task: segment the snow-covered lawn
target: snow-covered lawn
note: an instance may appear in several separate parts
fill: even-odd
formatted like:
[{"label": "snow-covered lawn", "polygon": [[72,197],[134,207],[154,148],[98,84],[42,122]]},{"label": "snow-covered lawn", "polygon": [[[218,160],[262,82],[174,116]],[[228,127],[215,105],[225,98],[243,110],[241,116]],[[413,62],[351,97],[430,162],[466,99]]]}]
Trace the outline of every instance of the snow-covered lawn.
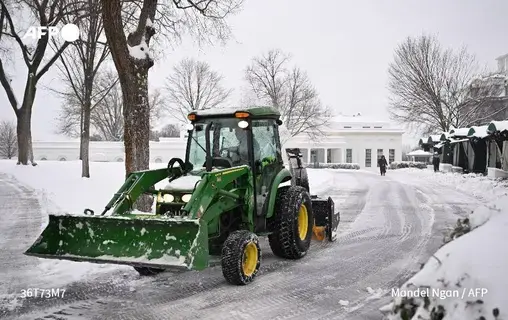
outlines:
[{"label": "snow-covered lawn", "polygon": [[419,179],[430,179],[439,184],[449,184],[460,190],[486,200],[487,205],[475,209],[467,218],[472,230],[442,247],[429,260],[420,272],[410,279],[398,290],[392,290],[391,294],[394,298],[391,304],[381,308],[390,320],[396,319],[447,320],[508,319],[508,295],[506,291],[508,287],[508,252],[505,248],[508,231],[508,210],[507,181],[491,180],[483,176],[435,173],[428,170],[402,169],[397,174],[411,175]]},{"label": "snow-covered lawn", "polygon": [[[36,167],[28,166],[18,166],[15,161],[0,160],[0,172],[14,176],[19,182],[36,190],[39,194],[41,203],[48,212],[55,213],[67,212],[73,214],[82,214],[86,207],[100,213],[114,194],[123,184],[125,177],[124,163],[114,162],[90,162],[90,178],[81,178],[81,161],[40,161]],[[308,169],[311,188],[312,193],[319,193],[328,187],[333,178],[329,173],[329,169]],[[163,168],[168,164],[160,163],[152,163],[150,169]],[[156,187],[163,187],[168,182],[162,182]]]}]

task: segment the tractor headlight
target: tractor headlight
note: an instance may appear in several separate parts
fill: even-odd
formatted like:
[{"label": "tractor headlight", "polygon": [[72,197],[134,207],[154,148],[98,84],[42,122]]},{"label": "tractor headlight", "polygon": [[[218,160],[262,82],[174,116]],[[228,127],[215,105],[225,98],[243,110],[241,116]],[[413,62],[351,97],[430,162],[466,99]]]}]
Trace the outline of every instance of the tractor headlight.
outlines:
[{"label": "tractor headlight", "polygon": [[184,195],[183,195],[181,199],[182,199],[183,202],[188,203],[190,200],[192,195],[190,194],[186,194]]},{"label": "tractor headlight", "polygon": [[174,201],[174,196],[170,194],[165,194],[163,197],[163,202],[168,203],[170,203]]}]

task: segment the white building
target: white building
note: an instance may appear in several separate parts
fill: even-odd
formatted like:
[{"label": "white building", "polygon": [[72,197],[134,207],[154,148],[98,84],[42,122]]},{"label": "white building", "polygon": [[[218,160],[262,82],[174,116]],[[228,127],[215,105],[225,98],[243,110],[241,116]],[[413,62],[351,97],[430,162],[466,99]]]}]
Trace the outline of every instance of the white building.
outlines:
[{"label": "white building", "polygon": [[[369,167],[376,167],[378,158],[382,153],[389,162],[401,161],[402,155],[402,136],[404,131],[398,128],[391,127],[390,123],[386,122],[367,119],[361,116],[344,116],[332,117],[324,131],[325,135],[313,141],[309,139],[307,135],[301,135],[292,138],[285,143],[284,148],[301,148],[306,163],[358,163],[362,168]],[[33,147],[36,160],[52,160],[67,161],[79,159],[79,141],[45,142],[34,141]],[[162,163],[167,162],[174,157],[185,158],[185,151],[186,139],[183,134],[180,138],[161,138],[159,142],[150,142],[150,152],[151,162]],[[90,161],[124,161],[124,151],[123,142],[90,142]]]},{"label": "white building", "polygon": [[385,155],[386,159],[390,162],[402,160],[402,136],[404,132],[402,129],[392,127],[389,122],[376,120],[368,119],[360,115],[352,116],[339,115],[330,119],[327,126],[325,137],[319,138],[317,142],[309,140],[306,135],[299,136],[293,138],[286,143],[286,147],[301,147],[305,162],[310,163],[318,162],[321,163],[354,163],[359,164],[361,168],[377,167],[377,160],[381,155]]}]

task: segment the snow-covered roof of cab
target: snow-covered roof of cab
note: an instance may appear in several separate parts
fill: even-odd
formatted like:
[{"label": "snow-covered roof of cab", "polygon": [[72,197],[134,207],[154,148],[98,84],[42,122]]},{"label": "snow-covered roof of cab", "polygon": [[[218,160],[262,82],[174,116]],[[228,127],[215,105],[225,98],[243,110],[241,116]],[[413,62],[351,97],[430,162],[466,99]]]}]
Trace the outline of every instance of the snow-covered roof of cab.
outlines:
[{"label": "snow-covered roof of cab", "polygon": [[192,112],[188,115],[195,114],[197,118],[216,118],[235,117],[235,114],[240,113],[248,113],[250,118],[270,118],[278,120],[281,116],[279,112],[275,108],[271,107],[263,106],[253,106],[255,107],[232,108],[216,108],[204,110],[200,110]]}]

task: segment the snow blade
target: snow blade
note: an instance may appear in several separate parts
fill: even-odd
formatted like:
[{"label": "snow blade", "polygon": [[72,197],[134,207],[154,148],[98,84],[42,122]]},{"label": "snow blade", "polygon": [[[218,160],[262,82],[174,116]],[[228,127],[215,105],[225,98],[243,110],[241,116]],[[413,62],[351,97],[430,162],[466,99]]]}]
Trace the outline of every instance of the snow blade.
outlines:
[{"label": "snow blade", "polygon": [[334,202],[330,196],[328,199],[321,199],[314,196],[310,199],[312,200],[312,205],[315,222],[313,229],[313,239],[317,240],[322,241],[326,238],[332,242],[336,240],[337,236],[337,230],[340,220],[340,216],[339,212],[335,212]]},{"label": "snow blade", "polygon": [[48,225],[36,241],[24,254],[43,258],[100,263],[122,264],[145,267],[154,267],[168,269],[202,270],[208,266],[209,257],[208,242],[208,232],[206,223],[201,220],[189,220],[164,218],[159,216],[141,215],[117,216],[94,216],[50,215]]}]

